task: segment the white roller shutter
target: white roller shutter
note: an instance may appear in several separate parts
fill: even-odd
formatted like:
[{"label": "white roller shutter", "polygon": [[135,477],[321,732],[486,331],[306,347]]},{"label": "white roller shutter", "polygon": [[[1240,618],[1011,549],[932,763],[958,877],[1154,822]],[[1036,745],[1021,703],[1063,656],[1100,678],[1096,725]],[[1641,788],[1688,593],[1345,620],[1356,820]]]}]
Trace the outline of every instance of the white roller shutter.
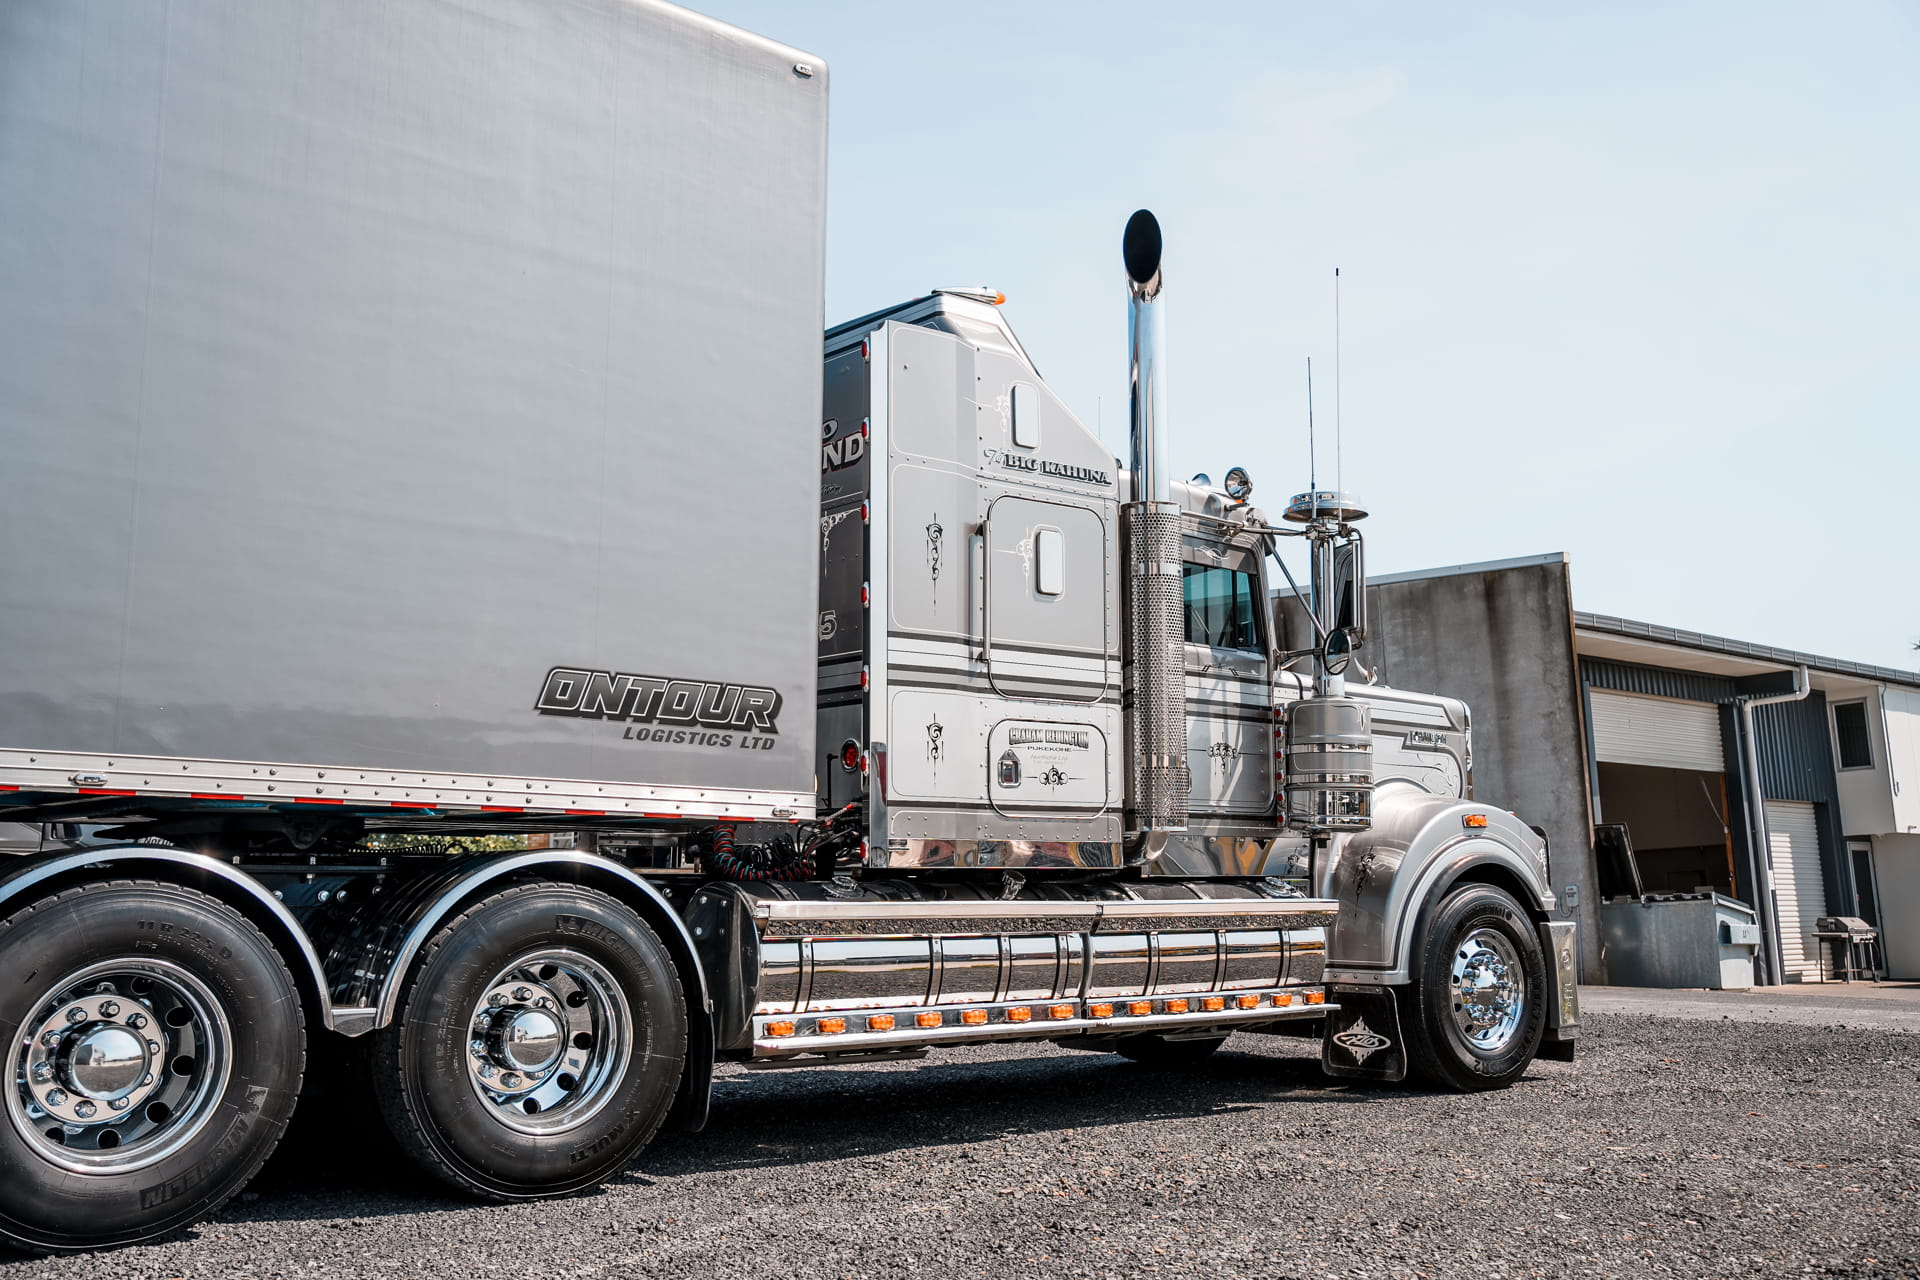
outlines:
[{"label": "white roller shutter", "polygon": [[1765,804],[1771,854],[1771,864],[1779,921],[1782,972],[1790,978],[1797,973],[1803,981],[1819,979],[1819,957],[1812,934],[1818,918],[1827,914],[1815,806],[1809,803],[1769,800]]},{"label": "white roller shutter", "polygon": [[1718,772],[1724,771],[1719,709],[1716,704],[1594,689],[1590,693],[1595,754],[1599,762]]}]

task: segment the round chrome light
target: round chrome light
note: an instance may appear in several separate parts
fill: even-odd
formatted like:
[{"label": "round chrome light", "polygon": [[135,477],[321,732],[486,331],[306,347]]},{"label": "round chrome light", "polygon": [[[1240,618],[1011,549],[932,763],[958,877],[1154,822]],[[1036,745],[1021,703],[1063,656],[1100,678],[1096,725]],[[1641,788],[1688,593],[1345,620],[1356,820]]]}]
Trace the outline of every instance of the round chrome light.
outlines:
[{"label": "round chrome light", "polygon": [[1252,491],[1250,476],[1245,469],[1237,466],[1226,472],[1224,487],[1227,495],[1237,502],[1244,502],[1250,495]]}]

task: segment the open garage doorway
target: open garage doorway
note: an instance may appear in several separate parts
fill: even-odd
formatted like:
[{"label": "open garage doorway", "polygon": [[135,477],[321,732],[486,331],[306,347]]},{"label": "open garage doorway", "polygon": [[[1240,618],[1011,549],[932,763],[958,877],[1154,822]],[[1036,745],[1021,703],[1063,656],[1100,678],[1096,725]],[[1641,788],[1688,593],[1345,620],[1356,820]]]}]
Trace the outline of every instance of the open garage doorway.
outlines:
[{"label": "open garage doorway", "polygon": [[1606,822],[1626,825],[1642,883],[1650,893],[1689,892],[1706,888],[1736,898],[1732,847],[1727,822],[1728,800],[1724,773],[1604,762],[1598,764],[1601,808]]},{"label": "open garage doorway", "polygon": [[1594,688],[1589,690],[1600,821],[1626,825],[1643,887],[1651,893],[1689,892],[1706,889],[1739,898],[1735,876],[1719,706],[1711,703]]}]

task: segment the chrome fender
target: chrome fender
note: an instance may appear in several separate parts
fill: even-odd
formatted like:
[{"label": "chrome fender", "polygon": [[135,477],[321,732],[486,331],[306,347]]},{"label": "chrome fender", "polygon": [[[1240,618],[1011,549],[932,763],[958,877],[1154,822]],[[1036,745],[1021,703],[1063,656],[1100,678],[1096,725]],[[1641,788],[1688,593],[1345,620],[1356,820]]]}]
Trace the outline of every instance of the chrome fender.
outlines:
[{"label": "chrome fender", "polygon": [[[1521,906],[1538,919],[1556,906],[1546,879],[1546,842],[1514,814],[1489,805],[1428,793],[1410,785],[1388,785],[1376,794],[1374,822],[1368,831],[1335,842],[1319,878],[1319,896],[1334,898],[1341,904],[1329,947],[1327,981],[1387,985],[1407,983],[1416,930],[1425,908],[1462,878],[1487,880],[1520,891]],[[1484,818],[1485,826],[1468,826],[1468,817]]]}]

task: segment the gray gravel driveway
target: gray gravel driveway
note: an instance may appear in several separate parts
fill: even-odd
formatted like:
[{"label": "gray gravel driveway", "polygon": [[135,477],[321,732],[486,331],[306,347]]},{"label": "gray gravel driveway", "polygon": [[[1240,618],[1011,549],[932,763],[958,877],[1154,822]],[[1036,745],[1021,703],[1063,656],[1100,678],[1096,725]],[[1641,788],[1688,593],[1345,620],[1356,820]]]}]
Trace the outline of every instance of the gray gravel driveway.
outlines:
[{"label": "gray gravel driveway", "polygon": [[[1240,1035],[1202,1070],[1159,1073],[1110,1057],[1028,1046],[952,1051],[912,1065],[723,1074],[709,1131],[662,1141],[603,1192],[569,1201],[487,1208],[452,1200],[417,1182],[377,1145],[310,1122],[241,1201],[185,1239],[78,1259],[0,1259],[0,1277],[237,1276],[1051,1277],[1114,1276],[1346,1277],[1920,1275],[1920,1036],[1904,1030],[1839,1028],[1850,1008],[1828,1021],[1653,1015],[1627,1008],[1591,1015],[1579,1064],[1540,1063],[1510,1092],[1465,1096],[1330,1085],[1319,1075],[1312,1042]],[[1764,1001],[1729,1005],[1764,1015]]]}]

